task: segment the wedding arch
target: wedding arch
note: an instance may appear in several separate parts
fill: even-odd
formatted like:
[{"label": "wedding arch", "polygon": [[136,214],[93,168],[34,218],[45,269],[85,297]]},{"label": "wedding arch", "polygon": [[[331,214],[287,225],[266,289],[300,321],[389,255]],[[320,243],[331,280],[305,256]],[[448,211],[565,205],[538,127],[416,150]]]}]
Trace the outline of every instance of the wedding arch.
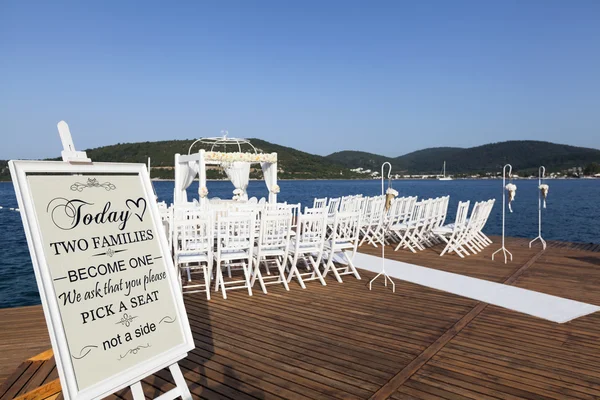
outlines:
[{"label": "wedding arch", "polygon": [[[186,155],[175,154],[175,172],[174,205],[188,202],[186,190],[198,176],[199,183],[198,192],[200,205],[206,204],[209,193],[206,184],[206,174],[207,166],[220,166],[225,172],[228,178],[233,184],[235,188],[232,199],[239,201],[244,201],[248,200],[247,191],[250,174],[251,164],[260,164],[263,172],[265,183],[269,192],[268,199],[270,203],[276,203],[280,188],[277,184],[277,153],[260,153],[249,140],[238,138],[229,138],[226,133],[221,137],[200,138],[192,143]],[[203,147],[196,152],[192,153],[193,147],[198,144]]]}]

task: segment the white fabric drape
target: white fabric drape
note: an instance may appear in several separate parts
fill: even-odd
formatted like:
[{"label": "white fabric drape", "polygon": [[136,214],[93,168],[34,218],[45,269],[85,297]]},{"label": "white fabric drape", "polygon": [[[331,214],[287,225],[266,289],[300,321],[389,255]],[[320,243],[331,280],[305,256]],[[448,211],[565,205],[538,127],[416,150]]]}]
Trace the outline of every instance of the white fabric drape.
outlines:
[{"label": "white fabric drape", "polygon": [[191,185],[195,178],[198,174],[199,170],[199,163],[196,161],[189,161],[187,167],[188,168],[182,168],[181,180],[179,190],[181,190],[183,193],[184,200],[187,201],[187,194],[185,190]]},{"label": "white fabric drape", "polygon": [[277,183],[277,163],[270,163],[262,162],[261,165],[266,186],[269,192],[269,201],[273,203],[272,199],[275,198],[276,194],[272,192],[273,188]]},{"label": "white fabric drape", "polygon": [[233,184],[235,188],[244,191],[239,196],[241,200],[247,200],[247,195],[246,190],[248,186],[249,180],[250,167],[250,163],[246,162],[233,162],[228,165],[223,167],[229,179]]}]

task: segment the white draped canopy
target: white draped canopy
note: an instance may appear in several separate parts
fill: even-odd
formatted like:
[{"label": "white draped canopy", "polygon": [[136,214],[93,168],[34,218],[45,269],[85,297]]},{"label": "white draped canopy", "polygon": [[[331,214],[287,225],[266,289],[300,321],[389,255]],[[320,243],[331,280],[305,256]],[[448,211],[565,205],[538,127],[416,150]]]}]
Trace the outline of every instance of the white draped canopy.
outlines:
[{"label": "white draped canopy", "polygon": [[265,154],[208,152],[201,150],[197,153],[188,155],[175,154],[175,176],[174,203],[178,204],[188,202],[186,190],[198,176],[199,182],[199,187],[198,191],[201,204],[205,204],[208,194],[206,186],[206,165],[219,165],[223,167],[229,179],[235,187],[234,196],[235,200],[244,201],[248,199],[247,192],[251,164],[256,163],[260,164],[263,172],[265,183],[269,191],[269,202],[273,203],[277,202],[277,194],[279,190],[277,183],[277,153]]}]

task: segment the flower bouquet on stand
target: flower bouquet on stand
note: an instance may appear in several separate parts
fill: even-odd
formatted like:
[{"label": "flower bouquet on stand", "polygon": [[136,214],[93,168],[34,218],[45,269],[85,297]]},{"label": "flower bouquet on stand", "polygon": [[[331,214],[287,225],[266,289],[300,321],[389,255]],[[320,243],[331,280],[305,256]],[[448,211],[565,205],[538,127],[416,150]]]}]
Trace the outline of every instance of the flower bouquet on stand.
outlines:
[{"label": "flower bouquet on stand", "polygon": [[510,212],[512,213],[512,208],[511,204],[514,200],[516,195],[517,186],[512,183],[510,183],[505,186],[505,188],[508,192],[508,207]]},{"label": "flower bouquet on stand", "polygon": [[385,210],[388,211],[391,206],[393,199],[397,197],[399,193],[394,189],[390,187],[388,187],[388,189],[386,191],[386,197],[385,206]]},{"label": "flower bouquet on stand", "polygon": [[546,200],[548,193],[549,189],[549,185],[545,184],[540,184],[539,187],[538,187],[541,193],[543,201],[543,208],[546,208]]}]

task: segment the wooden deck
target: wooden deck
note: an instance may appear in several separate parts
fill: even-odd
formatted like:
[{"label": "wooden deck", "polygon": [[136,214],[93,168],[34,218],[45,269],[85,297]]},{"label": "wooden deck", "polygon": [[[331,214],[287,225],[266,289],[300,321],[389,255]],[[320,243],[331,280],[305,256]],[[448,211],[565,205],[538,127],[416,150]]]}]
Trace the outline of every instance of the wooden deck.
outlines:
[{"label": "wooden deck", "polygon": [[[396,280],[396,294],[385,288],[380,280],[371,292],[366,286],[373,273],[362,271],[363,280],[347,277],[342,285],[330,278],[326,287],[311,281],[305,290],[294,284],[289,292],[271,285],[267,296],[256,290],[252,298],[242,291],[230,292],[228,300],[216,296],[208,303],[201,294],[185,295],[185,301],[197,348],[180,364],[194,397],[210,399],[563,399],[571,398],[600,399],[600,312],[560,325],[465,298]],[[496,243],[479,255],[463,259],[453,256],[439,257],[439,248],[419,253],[385,251],[390,258],[526,288],[600,305],[600,245],[573,245],[552,242],[545,252],[527,247],[527,239],[509,239],[506,246],[514,253],[514,261],[506,265],[499,261],[491,262],[490,255],[497,247]],[[46,354],[22,364],[6,379],[0,390],[0,398],[15,398],[37,389],[36,393],[21,398],[60,398],[53,360]],[[172,387],[169,374],[164,371],[145,380],[144,389],[148,397],[154,397]],[[0,345],[4,344],[6,322],[0,312]],[[45,323],[34,326],[23,324],[23,329],[46,333]],[[364,246],[361,251],[378,254],[380,250]],[[126,389],[114,398],[131,398]],[[39,346],[47,346],[46,334]]]}]

